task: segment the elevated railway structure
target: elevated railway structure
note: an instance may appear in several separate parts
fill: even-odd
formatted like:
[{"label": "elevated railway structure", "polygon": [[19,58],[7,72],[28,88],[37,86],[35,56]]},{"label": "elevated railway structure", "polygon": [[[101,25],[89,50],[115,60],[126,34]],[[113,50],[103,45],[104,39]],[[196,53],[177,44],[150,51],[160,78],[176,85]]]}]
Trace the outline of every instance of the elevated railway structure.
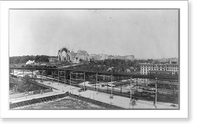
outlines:
[{"label": "elevated railway structure", "polygon": [[[119,73],[107,72],[97,71],[81,70],[74,69],[62,68],[56,68],[40,67],[12,67],[11,66],[10,71],[19,70],[28,70],[32,71],[32,72],[36,70],[45,71],[49,71],[54,74],[51,75],[55,75],[55,72],[60,72],[57,74],[64,73],[66,76],[68,72],[68,76],[70,72],[77,72],[84,73],[86,75],[92,74],[97,75],[95,74],[100,75],[106,75],[119,77],[136,78],[151,79],[155,79],[157,78],[159,80],[169,80],[178,81],[178,77],[172,76],[164,76],[166,77],[155,75],[144,75],[140,74],[126,73]],[[61,76],[62,75],[59,75],[59,79]]]}]

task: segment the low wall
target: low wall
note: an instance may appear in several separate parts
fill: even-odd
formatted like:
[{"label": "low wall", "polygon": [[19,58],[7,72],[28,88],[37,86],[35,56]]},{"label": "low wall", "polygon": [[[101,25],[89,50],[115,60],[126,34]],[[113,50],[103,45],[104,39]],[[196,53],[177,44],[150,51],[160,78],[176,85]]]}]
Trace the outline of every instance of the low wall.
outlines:
[{"label": "low wall", "polygon": [[39,90],[31,91],[21,93],[13,94],[8,97],[11,99],[18,98],[31,95],[43,93],[52,92],[52,88],[48,88],[50,89]]},{"label": "low wall", "polygon": [[25,101],[14,103],[10,103],[10,109],[17,108],[15,107],[20,107],[33,104],[38,103],[45,102],[53,100],[60,98],[62,98],[69,95],[68,93],[64,93],[64,94],[55,95],[46,97],[38,98],[33,99]]}]

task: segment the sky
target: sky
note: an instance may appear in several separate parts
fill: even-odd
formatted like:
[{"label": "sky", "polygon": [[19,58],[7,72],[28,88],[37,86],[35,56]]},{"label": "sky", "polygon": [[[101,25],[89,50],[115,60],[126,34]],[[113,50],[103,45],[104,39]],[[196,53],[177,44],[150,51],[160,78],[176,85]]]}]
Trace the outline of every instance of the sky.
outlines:
[{"label": "sky", "polygon": [[148,59],[167,58],[178,57],[178,10],[96,10],[93,9],[89,10],[10,10],[9,38],[10,50],[10,56],[35,55],[46,55],[57,56],[58,50],[63,47],[67,47],[72,51],[85,50],[90,54],[128,55],[135,55],[135,59]]}]

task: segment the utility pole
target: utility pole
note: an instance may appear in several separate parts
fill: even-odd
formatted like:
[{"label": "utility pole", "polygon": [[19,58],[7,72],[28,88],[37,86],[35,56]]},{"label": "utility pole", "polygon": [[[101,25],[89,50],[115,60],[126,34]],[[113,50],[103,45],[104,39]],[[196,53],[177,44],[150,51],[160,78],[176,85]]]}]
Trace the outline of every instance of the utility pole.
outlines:
[{"label": "utility pole", "polygon": [[132,88],[130,88],[130,98],[129,109],[132,104]]},{"label": "utility pole", "polygon": [[86,90],[85,81],[85,71],[84,74],[84,92]]},{"label": "utility pole", "polygon": [[97,72],[96,75],[96,79],[95,86],[95,90],[97,90],[97,83],[98,81],[97,76]]},{"label": "utility pole", "polygon": [[64,78],[65,88],[66,86],[66,70],[64,70]]},{"label": "utility pole", "polygon": [[[113,85],[111,85],[111,98],[113,98]],[[111,83],[113,79],[112,80],[113,76],[111,74]]]},{"label": "utility pole", "polygon": [[157,98],[157,81],[158,83],[157,78],[156,76],[155,80],[156,78],[155,87],[155,96],[154,105],[156,108]]},{"label": "utility pole", "polygon": [[69,78],[70,84],[70,91],[72,91],[71,88],[71,71],[70,73],[70,80]]}]

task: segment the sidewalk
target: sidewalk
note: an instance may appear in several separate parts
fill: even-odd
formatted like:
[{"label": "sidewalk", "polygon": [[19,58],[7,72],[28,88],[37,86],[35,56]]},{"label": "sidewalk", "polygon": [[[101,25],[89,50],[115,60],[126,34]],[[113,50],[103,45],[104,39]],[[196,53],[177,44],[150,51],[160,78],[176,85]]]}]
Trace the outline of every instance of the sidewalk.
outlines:
[{"label": "sidewalk", "polygon": [[[92,99],[106,103],[121,107],[126,108],[146,109],[155,109],[155,106],[154,106],[152,101],[138,100],[136,101],[136,105],[134,106],[130,106],[130,99],[125,97],[113,95],[113,99],[110,99],[110,94],[99,92],[91,90],[84,91],[80,92],[77,90],[81,89],[73,86],[72,86],[56,82],[49,81],[45,81],[41,82],[38,80],[38,84],[39,83],[52,87],[53,88],[59,89],[56,91],[65,92],[70,92],[76,95],[80,95],[81,96]],[[156,106],[158,110],[159,109],[178,109],[178,107],[171,107],[172,103],[166,103],[158,102]]]}]

